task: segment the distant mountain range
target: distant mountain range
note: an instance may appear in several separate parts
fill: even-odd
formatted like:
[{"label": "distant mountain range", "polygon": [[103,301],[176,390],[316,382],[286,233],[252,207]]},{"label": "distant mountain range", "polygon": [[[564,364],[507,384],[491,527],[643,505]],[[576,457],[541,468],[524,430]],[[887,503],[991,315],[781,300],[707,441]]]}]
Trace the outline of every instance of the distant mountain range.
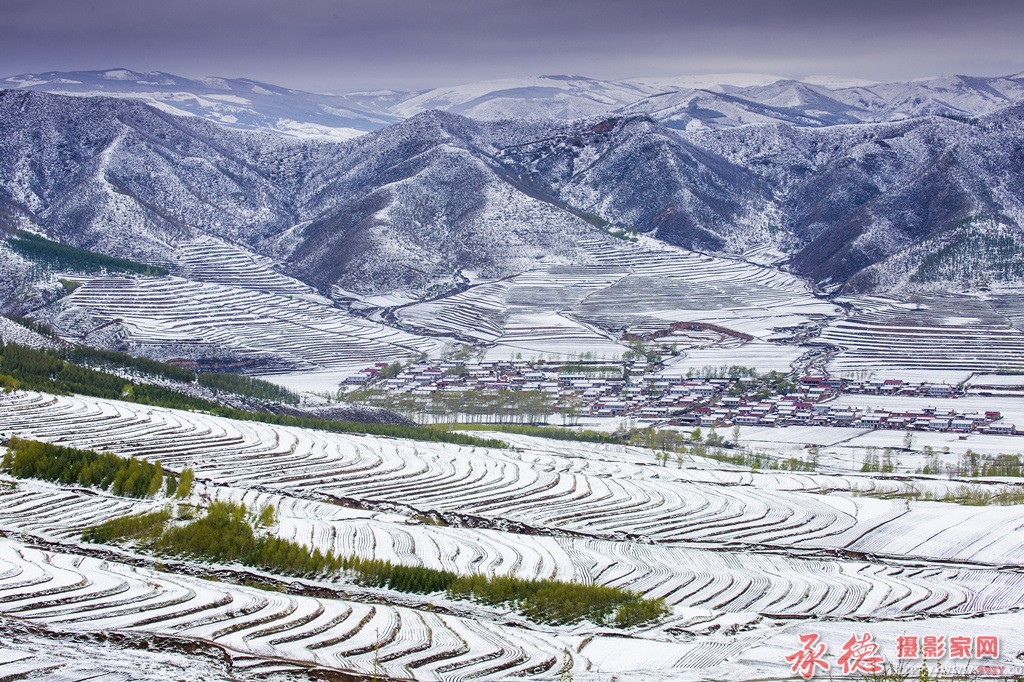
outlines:
[{"label": "distant mountain range", "polygon": [[[956,77],[897,84],[831,83],[834,87],[762,76],[697,79],[641,79],[613,83],[572,76],[503,81],[414,93],[381,92],[318,96],[245,80],[189,79],[117,70],[13,77],[0,98],[0,221],[105,253],[173,264],[176,244],[209,234],[275,259],[283,270],[330,294],[336,288],[368,294],[401,290],[424,293],[472,279],[507,277],[539,261],[574,263],[589,257],[578,245],[635,231],[687,248],[748,255],[786,267],[827,289],[889,292],[908,287],[975,287],[991,282],[1024,283],[1024,79]],[[74,98],[32,90],[76,91]],[[256,135],[231,128],[287,133]],[[294,139],[313,130],[317,139]]]},{"label": "distant mountain range", "polygon": [[384,127],[427,110],[441,110],[480,120],[530,119],[563,120],[615,115],[646,115],[674,129],[693,131],[780,122],[810,127],[869,122],[885,122],[927,115],[977,116],[986,114],[1024,99],[1024,73],[1003,77],[954,76],[892,83],[876,83],[866,80],[819,77],[796,80],[765,74],[718,74],[611,81],[568,75],[487,81],[420,91],[371,91],[336,95],[310,93],[246,79],[205,78],[189,79],[161,72],[139,73],[122,68],[102,71],[53,72],[13,76],[0,80],[0,87],[84,96],[105,95],[140,99],[170,113],[195,115],[234,128],[270,130],[290,135],[345,139]]}]

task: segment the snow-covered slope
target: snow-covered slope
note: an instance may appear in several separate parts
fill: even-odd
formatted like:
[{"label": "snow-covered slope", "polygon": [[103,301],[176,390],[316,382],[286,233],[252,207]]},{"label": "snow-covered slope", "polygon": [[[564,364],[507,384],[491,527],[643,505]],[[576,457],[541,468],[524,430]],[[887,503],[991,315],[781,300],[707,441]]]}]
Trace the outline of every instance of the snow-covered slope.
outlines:
[{"label": "snow-covered slope", "polygon": [[123,97],[142,100],[168,113],[198,116],[232,128],[273,131],[290,136],[335,139],[348,139],[392,123],[397,119],[380,111],[365,107],[357,99],[305,92],[242,78],[230,79],[214,77],[191,79],[162,72],[135,72],[124,68],[99,71],[51,72],[13,76],[0,80],[0,87],[33,90],[69,95]]},{"label": "snow-covered slope", "polygon": [[549,76],[476,82],[415,93],[367,93],[347,96],[372,109],[403,118],[434,108],[482,120],[513,118],[540,118],[564,120],[613,113],[644,113],[675,128],[721,128],[761,123],[784,122],[802,126],[821,126],[861,122],[881,122],[931,114],[974,116],[989,113],[1024,99],[1024,81],[1019,74],[1005,77],[954,76],[901,82],[879,83],[863,79],[819,76],[791,79],[776,75],[735,73],[638,78],[610,81],[577,76]]},{"label": "snow-covered slope", "polygon": [[753,173],[713,153],[679,139],[672,132],[648,117],[613,118],[590,124],[573,124],[533,142],[506,147],[501,158],[569,204],[617,224],[652,234],[665,241],[690,248],[728,250],[748,241],[762,243],[769,241],[751,221],[751,216],[770,213],[768,187]]},{"label": "snow-covered slope", "polygon": [[[0,175],[3,179],[3,199],[12,209],[12,222],[23,227],[32,227],[73,245],[154,262],[167,262],[173,243],[209,232],[233,241],[261,239],[292,224],[287,208],[287,159],[315,146],[280,147],[281,138],[250,138],[199,119],[171,116],[138,102],[114,99],[66,97],[34,92],[0,91]],[[257,159],[278,155],[282,175],[277,181],[255,168]]]},{"label": "snow-covered slope", "polygon": [[881,118],[891,120],[928,114],[946,114],[974,116],[992,113],[999,109],[1024,100],[1024,76],[1016,74],[1004,77],[978,77],[958,75],[905,82],[895,82],[837,89],[832,92],[833,97],[854,106],[872,111]]},{"label": "snow-covered slope", "polygon": [[[241,246],[278,263],[289,274],[329,295],[335,285],[363,296],[403,290],[413,299],[463,285],[466,277],[499,278],[523,272],[536,264],[582,264],[581,239],[608,239],[609,223],[688,248],[739,253],[760,249],[790,257],[791,268],[824,286],[879,290],[946,282],[1015,281],[1024,278],[1013,251],[1024,221],[1023,103],[978,118],[946,113],[886,123],[835,123],[866,114],[867,109],[848,109],[819,86],[782,81],[752,88],[767,102],[760,110],[795,119],[787,124],[764,115],[760,124],[680,131],[650,115],[602,116],[568,122],[536,120],[483,121],[433,110],[344,143],[296,140],[276,135],[232,131],[196,117],[179,117],[124,99],[71,97],[19,91],[0,91],[0,208],[6,224],[43,231],[61,241],[111,254],[173,265],[177,247],[205,235]],[[720,102],[742,104],[735,93],[699,92]]]},{"label": "snow-covered slope", "polygon": [[784,76],[770,74],[748,73],[718,73],[714,74],[688,75],[631,78],[624,81],[638,86],[660,90],[685,90],[700,89],[718,92],[726,92],[739,88],[770,84],[785,79]]},{"label": "snow-covered slope", "polygon": [[475,118],[491,120],[510,118],[542,118],[573,119],[603,113],[651,94],[653,88],[633,84],[604,81],[578,76],[542,76],[531,78],[484,81],[458,86],[433,89],[405,100],[391,107],[390,111],[396,115],[406,117],[431,109],[443,110]]},{"label": "snow-covered slope", "polygon": [[857,289],[887,290],[908,284],[951,286],[973,285],[977,280],[1014,281],[1021,277],[1013,244],[1019,241],[1024,220],[1024,148],[1024,105],[1016,105],[976,120],[963,121],[940,116],[876,125],[838,126],[817,130],[778,125],[689,136],[693,143],[716,151],[769,182],[794,240],[793,268],[824,284],[838,285],[848,282]]},{"label": "snow-covered slope", "polygon": [[201,236],[212,236],[286,263],[291,274],[328,292],[335,283],[362,294],[408,288],[420,293],[436,283],[448,288],[460,280],[460,268],[496,277],[521,271],[538,260],[574,263],[578,238],[597,230],[580,218],[519,183],[493,158],[494,148],[477,138],[477,123],[440,112],[427,113],[348,143],[328,144],[231,131],[194,117],[175,117],[138,102],[106,98],[84,98],[0,90],[0,198],[11,216],[6,223],[39,231],[72,245],[174,266],[177,248]]},{"label": "snow-covered slope", "polygon": [[292,271],[324,287],[335,281],[347,289],[364,292],[404,288],[423,289],[435,283],[458,283],[460,270],[471,270],[483,277],[496,278],[520,272],[537,262],[577,262],[581,257],[576,247],[582,236],[597,232],[591,225],[551,201],[550,197],[525,187],[494,158],[496,151],[478,125],[468,119],[440,112],[426,112],[378,133],[370,134],[348,145],[336,160],[309,179],[297,197],[308,220],[301,229],[301,244],[292,255]]},{"label": "snow-covered slope", "polygon": [[77,95],[100,95],[140,99],[170,113],[195,115],[230,127],[271,131],[289,136],[347,139],[429,110],[441,110],[480,120],[525,119],[569,120],[615,113],[644,114],[679,130],[717,129],[776,122],[813,127],[860,122],[882,122],[932,114],[967,116],[984,115],[1024,99],[1024,78],[1019,74],[1002,77],[957,76],[884,83],[846,77],[810,76],[798,80],[770,74],[734,73],[635,78],[613,81],[574,75],[554,75],[481,81],[417,91],[377,90],[335,95],[305,92],[242,78],[186,78],[161,72],[138,73],[125,68],[100,71],[52,72],[12,76],[0,81],[0,87]]}]

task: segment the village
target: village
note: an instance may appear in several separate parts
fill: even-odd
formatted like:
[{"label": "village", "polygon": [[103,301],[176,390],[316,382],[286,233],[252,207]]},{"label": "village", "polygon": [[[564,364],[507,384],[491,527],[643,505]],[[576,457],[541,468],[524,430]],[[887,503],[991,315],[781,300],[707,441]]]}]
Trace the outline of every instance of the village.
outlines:
[{"label": "village", "polygon": [[565,364],[523,360],[424,362],[402,367],[396,363],[378,363],[348,378],[344,394],[350,397],[375,395],[389,406],[443,404],[448,408],[473,398],[505,396],[504,405],[515,405],[514,395],[531,402],[531,421],[547,421],[550,415],[560,414],[564,425],[575,425],[584,417],[629,419],[648,426],[709,427],[751,426],[828,426],[891,430],[1018,435],[1014,424],[1006,423],[998,410],[960,411],[927,406],[904,410],[879,410],[842,405],[841,396],[860,394],[883,396],[944,399],[964,396],[963,386],[888,379],[851,379],[823,376],[792,377],[775,371],[759,375],[750,368],[736,367],[705,368],[681,373],[642,359],[617,363],[582,361]]}]

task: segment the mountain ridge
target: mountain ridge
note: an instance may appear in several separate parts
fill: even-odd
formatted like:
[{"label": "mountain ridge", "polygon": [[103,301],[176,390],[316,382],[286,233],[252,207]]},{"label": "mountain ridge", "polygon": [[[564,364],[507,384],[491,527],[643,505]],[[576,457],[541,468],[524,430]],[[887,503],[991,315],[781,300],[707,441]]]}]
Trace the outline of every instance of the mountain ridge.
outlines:
[{"label": "mountain ridge", "polygon": [[[369,295],[406,290],[410,296],[462,286],[469,279],[496,279],[523,271],[536,262],[579,264],[590,258],[580,244],[638,232],[687,249],[735,254],[768,249],[783,264],[826,290],[887,291],[895,287],[976,285],[980,281],[1016,281],[1023,276],[1006,261],[1024,221],[1023,104],[978,117],[932,115],[899,121],[810,127],[779,123],[687,132],[676,130],[648,114],[601,116],[571,121],[485,121],[433,110],[345,142],[299,140],[271,134],[232,130],[197,117],[178,117],[133,100],[8,90],[0,92],[0,210],[10,226],[33,229],[70,244],[154,263],[172,263],[178,245],[209,235],[274,259],[282,270],[330,295],[336,289]],[[985,233],[990,225],[994,242],[976,253],[976,267],[964,268],[965,241]],[[933,242],[950,262],[936,262],[913,248]],[[958,272],[955,282],[943,282],[940,273]]]},{"label": "mountain ridge", "polygon": [[882,122],[924,115],[945,114],[971,116],[983,115],[1024,99],[1024,78],[1019,74],[991,77],[953,76],[884,83],[846,78],[811,77],[797,79],[767,74],[721,74],[605,80],[575,75],[553,75],[485,81],[408,91],[384,90],[334,94],[306,92],[244,78],[187,78],[157,71],[137,72],[122,68],[93,71],[51,72],[11,76],[0,80],[0,87],[44,91],[57,94],[122,96],[141,99],[170,113],[199,116],[229,127],[247,130],[267,130],[288,136],[342,140],[377,130],[429,109],[439,109],[481,120],[524,119],[572,120],[586,117],[645,112],[671,127],[690,130],[717,129],[780,121],[805,126],[822,126],[859,122]]}]

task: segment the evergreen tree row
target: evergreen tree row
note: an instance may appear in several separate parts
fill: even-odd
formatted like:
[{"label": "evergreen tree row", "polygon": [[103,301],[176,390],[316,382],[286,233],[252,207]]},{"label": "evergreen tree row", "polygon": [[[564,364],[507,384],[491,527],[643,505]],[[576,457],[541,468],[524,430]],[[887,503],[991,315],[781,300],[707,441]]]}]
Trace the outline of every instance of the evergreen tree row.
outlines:
[{"label": "evergreen tree row", "polygon": [[281,574],[305,577],[322,577],[349,570],[364,585],[422,594],[445,592],[451,597],[468,599],[494,606],[510,606],[534,621],[556,624],[570,624],[584,619],[625,628],[656,620],[668,612],[662,600],[645,599],[640,594],[619,588],[551,580],[530,580],[508,576],[458,575],[452,572],[422,567],[397,565],[385,560],[337,556],[332,552],[323,553],[292,541],[256,533],[255,525],[273,522],[273,508],[253,513],[245,505],[228,502],[213,502],[203,517],[183,525],[168,525],[170,517],[166,512],[115,519],[84,531],[83,540],[94,542],[136,541],[160,554],[197,558],[219,563],[237,563]]},{"label": "evergreen tree row", "polygon": [[162,465],[132,458],[124,458],[108,453],[99,453],[12,437],[2,463],[2,468],[17,478],[34,478],[66,484],[76,484],[110,491],[116,495],[140,498],[153,497],[164,488],[164,474]]},{"label": "evergreen tree row", "polygon": [[198,373],[197,379],[198,383],[217,392],[226,392],[253,398],[287,403],[295,405],[299,403],[299,396],[285,387],[261,379],[235,374],[207,372]]},{"label": "evergreen tree row", "polygon": [[168,269],[159,266],[151,265],[127,259],[113,257],[52,241],[38,235],[19,230],[15,235],[7,239],[8,246],[27,259],[39,263],[50,266],[56,269],[87,273],[115,272],[140,274],[150,276],[163,276],[168,274]]},{"label": "evergreen tree row", "polygon": [[59,357],[77,365],[86,364],[136,372],[147,376],[163,378],[184,383],[197,383],[218,392],[225,392],[247,397],[291,404],[299,404],[299,395],[282,386],[260,379],[241,375],[213,372],[196,372],[175,365],[116,351],[111,351],[84,346],[75,346],[59,351]]}]

